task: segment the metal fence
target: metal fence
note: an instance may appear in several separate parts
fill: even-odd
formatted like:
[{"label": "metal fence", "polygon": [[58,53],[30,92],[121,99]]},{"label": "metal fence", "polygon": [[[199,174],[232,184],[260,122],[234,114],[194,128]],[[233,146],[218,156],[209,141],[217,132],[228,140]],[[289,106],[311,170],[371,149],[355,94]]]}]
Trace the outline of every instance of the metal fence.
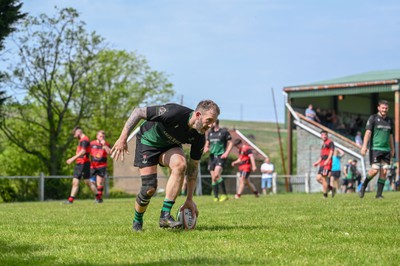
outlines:
[{"label": "metal fence", "polygon": [[[290,183],[290,192],[310,193],[310,177],[307,175],[286,176],[273,174],[272,193],[276,194],[279,193],[286,192],[285,183],[285,179],[289,177]],[[46,179],[72,179],[74,176],[49,176],[42,174],[38,176],[0,176],[0,179],[7,179],[11,180],[16,179],[33,179],[38,181],[38,200],[43,201],[46,199],[45,190]],[[196,189],[196,195],[208,195],[212,194],[211,177],[210,175],[202,175],[198,177]],[[239,175],[224,175],[223,177],[225,181],[227,192],[229,194],[235,194],[239,185]],[[120,177],[108,176],[105,180],[104,193],[105,197],[109,197],[109,192],[112,187],[110,180],[129,178],[140,178],[140,176]],[[259,191],[261,191],[261,176],[252,176],[251,179]],[[246,187],[243,194],[251,193],[251,191]],[[165,189],[164,187],[159,189]]]},{"label": "metal fence", "polygon": [[[288,179],[290,193],[307,193],[320,192],[322,187],[315,179],[315,176],[307,174],[303,175],[279,175],[273,174],[272,191],[273,194],[287,193],[286,179]],[[37,198],[35,192],[35,200],[44,201],[46,197],[45,193],[46,179],[72,179],[74,176],[48,176],[41,174],[38,176],[0,176],[0,181],[6,179],[10,180],[25,179],[29,180],[34,179],[37,183]],[[196,192],[195,190],[196,195],[212,195],[211,175],[199,175],[197,181]],[[235,175],[223,175],[228,195],[229,194],[235,194],[239,185],[239,174]],[[140,176],[119,177],[117,176],[109,176],[105,179],[104,196],[107,198],[112,187],[115,182],[111,182],[119,179],[138,179],[140,182]],[[261,192],[261,176],[257,175],[251,176],[251,180],[255,185],[257,189]],[[368,191],[374,191],[377,180],[377,175],[369,184]],[[385,185],[384,191],[389,191],[393,190],[388,179]],[[250,194],[252,193],[248,187],[245,187],[243,194]],[[159,187],[159,191],[165,190],[165,187]],[[0,182],[0,201],[1,199],[1,191],[2,187]],[[140,186],[135,189],[139,190]],[[166,179],[166,177],[158,177],[162,178]],[[25,193],[23,190],[21,193]]]}]

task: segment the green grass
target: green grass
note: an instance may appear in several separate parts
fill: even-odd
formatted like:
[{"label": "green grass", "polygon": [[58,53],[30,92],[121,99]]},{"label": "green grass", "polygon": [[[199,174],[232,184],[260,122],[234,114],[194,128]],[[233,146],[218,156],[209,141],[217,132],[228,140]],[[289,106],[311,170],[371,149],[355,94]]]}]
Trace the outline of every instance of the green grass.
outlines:
[{"label": "green grass", "polygon": [[[384,200],[375,200],[373,193],[367,193],[364,199],[359,199],[356,194],[340,194],[335,197],[324,200],[320,194],[285,194],[256,198],[247,194],[238,200],[230,200],[226,202],[214,203],[211,196],[204,196],[195,198],[200,211],[200,215],[196,229],[192,231],[177,231],[158,229],[158,219],[162,202],[162,197],[154,197],[145,216],[144,232],[138,234],[131,231],[134,199],[121,199],[105,200],[104,204],[97,205],[91,200],[78,200],[72,205],[64,205],[58,201],[49,202],[0,204],[0,265],[258,265],[398,265],[400,261],[400,193],[386,192]],[[184,197],[179,197],[173,211],[184,201]]]}]

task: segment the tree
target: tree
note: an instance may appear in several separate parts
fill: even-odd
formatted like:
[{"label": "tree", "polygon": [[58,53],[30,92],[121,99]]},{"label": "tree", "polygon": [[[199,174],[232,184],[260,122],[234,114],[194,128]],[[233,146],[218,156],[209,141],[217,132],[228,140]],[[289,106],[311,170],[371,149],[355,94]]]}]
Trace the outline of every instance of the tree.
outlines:
[{"label": "tree", "polygon": [[[51,18],[42,13],[39,18],[29,17],[26,20],[16,43],[18,50],[17,63],[12,66],[13,72],[7,74],[7,83],[26,95],[21,103],[15,102],[9,105],[5,119],[1,125],[1,129],[9,140],[24,152],[36,156],[47,168],[49,173],[53,175],[60,174],[63,155],[73,140],[72,136],[67,134],[68,130],[79,124],[82,118],[87,114],[87,92],[90,88],[86,87],[87,77],[96,60],[96,53],[102,49],[102,38],[94,33],[88,35],[84,27],[84,23],[78,20],[78,14],[75,9],[67,8],[59,11],[58,16]],[[28,145],[27,140],[35,139],[36,145]],[[22,122],[23,128],[18,121]]]},{"label": "tree", "polygon": [[4,50],[4,41],[6,37],[14,31],[16,30],[14,26],[19,20],[23,19],[26,15],[26,13],[21,13],[20,10],[22,6],[22,2],[20,4],[18,0],[4,0],[0,1],[0,11],[1,9],[0,16],[0,50]]},{"label": "tree", "polygon": [[[18,147],[22,152],[35,156],[46,168],[49,175],[63,175],[64,160],[70,156],[65,154],[73,150],[71,129],[78,125],[82,126],[94,124],[105,127],[114,124],[118,119],[117,115],[126,119],[127,108],[131,109],[135,106],[125,106],[129,104],[139,104],[153,95],[172,93],[171,86],[162,73],[149,70],[148,66],[129,53],[105,50],[104,40],[94,32],[86,33],[84,22],[80,21],[77,11],[71,8],[63,8],[52,18],[42,13],[38,18],[28,17],[16,43],[18,50],[18,62],[11,66],[11,72],[7,73],[7,83],[15,89],[22,92],[25,96],[22,100],[15,99],[7,105],[7,113],[0,128],[9,141]],[[121,62],[116,62],[112,55],[120,56]],[[108,119],[107,123],[95,122],[104,118]],[[112,111],[105,111],[108,107]]]},{"label": "tree", "polygon": [[[145,58],[132,52],[113,50],[103,50],[98,55],[98,64],[93,70],[93,77],[91,86],[96,88],[93,105],[93,116],[90,117],[90,128],[94,131],[101,129],[105,130],[109,139],[117,138],[123,125],[135,106],[142,104],[152,104],[165,103],[173,95],[172,84],[168,82],[165,74],[157,71],[151,70]],[[110,121],[114,121],[113,124],[118,126],[109,127]]]},{"label": "tree", "polygon": [[[14,26],[17,22],[25,17],[27,13],[21,13],[20,10],[23,4],[16,0],[2,0],[0,3],[0,51],[4,49],[4,41],[12,32],[16,30]],[[0,91],[0,109],[2,105],[3,105],[7,98],[5,91]],[[3,73],[0,73],[0,82],[3,77]],[[0,114],[1,116],[1,111]]]}]

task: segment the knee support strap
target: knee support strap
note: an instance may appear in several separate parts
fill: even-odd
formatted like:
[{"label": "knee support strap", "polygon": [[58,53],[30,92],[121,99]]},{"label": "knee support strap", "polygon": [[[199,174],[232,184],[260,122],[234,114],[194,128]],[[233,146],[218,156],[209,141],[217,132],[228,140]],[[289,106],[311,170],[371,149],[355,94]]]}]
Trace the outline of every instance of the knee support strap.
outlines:
[{"label": "knee support strap", "polygon": [[381,169],[389,169],[390,167],[390,165],[386,163],[375,163],[371,165],[372,169],[378,170]]},{"label": "knee support strap", "polygon": [[141,176],[142,181],[142,185],[139,193],[137,196],[136,201],[139,205],[143,207],[148,205],[152,196],[153,196],[157,188],[157,174],[149,174],[151,175],[147,175]]}]

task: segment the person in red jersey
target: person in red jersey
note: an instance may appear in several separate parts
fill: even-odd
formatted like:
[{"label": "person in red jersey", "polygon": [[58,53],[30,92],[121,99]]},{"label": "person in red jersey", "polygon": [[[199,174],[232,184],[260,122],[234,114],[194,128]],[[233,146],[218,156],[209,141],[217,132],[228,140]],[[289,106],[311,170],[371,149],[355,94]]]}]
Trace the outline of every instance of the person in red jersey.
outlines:
[{"label": "person in red jersey", "polygon": [[90,148],[91,162],[90,166],[91,172],[90,176],[94,179],[94,183],[96,184],[97,188],[96,203],[103,203],[103,195],[104,181],[107,175],[107,155],[111,153],[110,145],[105,139],[105,133],[102,129],[96,133],[96,140],[90,141]]},{"label": "person in red jersey", "polygon": [[65,162],[70,165],[75,161],[76,163],[74,170],[73,176],[72,187],[71,191],[70,196],[66,202],[68,204],[72,204],[79,190],[79,180],[83,177],[85,183],[88,185],[95,195],[97,194],[97,190],[94,184],[90,182],[90,162],[89,158],[90,150],[90,143],[89,138],[85,135],[80,127],[75,127],[72,132],[75,138],[79,139],[79,143],[76,150],[76,154]]},{"label": "person in red jersey", "polygon": [[238,190],[236,196],[235,194],[235,199],[239,199],[244,189],[244,186],[247,185],[252,191],[256,197],[259,197],[259,193],[256,188],[254,184],[250,180],[250,175],[251,171],[256,171],[257,168],[255,163],[255,159],[253,155],[252,149],[248,145],[241,143],[243,142],[239,139],[234,140],[234,144],[239,150],[239,158],[232,162],[232,166],[239,164],[240,178],[240,182]]},{"label": "person in red jersey", "polygon": [[[319,164],[319,168],[316,180],[322,185],[323,193],[324,198],[327,198],[328,190],[328,180],[330,179],[332,166],[332,158],[334,151],[335,147],[333,141],[328,138],[328,132],[324,130],[320,131],[321,137],[322,141],[323,139],[323,144],[321,148],[320,158],[312,165],[316,168]],[[332,189],[332,197],[334,197],[334,192]]]}]

